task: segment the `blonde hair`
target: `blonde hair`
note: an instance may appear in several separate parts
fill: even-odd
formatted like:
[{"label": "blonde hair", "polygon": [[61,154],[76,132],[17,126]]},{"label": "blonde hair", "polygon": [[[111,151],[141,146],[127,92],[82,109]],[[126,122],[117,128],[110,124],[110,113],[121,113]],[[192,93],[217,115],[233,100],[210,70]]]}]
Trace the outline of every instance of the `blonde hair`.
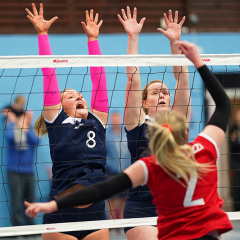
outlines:
[{"label": "blonde hair", "polygon": [[[142,93],[142,101],[147,100],[147,95],[149,86],[155,83],[159,83],[164,84],[163,81],[159,80],[153,80],[150,82],[143,88]],[[148,110],[147,109],[143,107],[143,110],[146,115],[148,114]]]},{"label": "blonde hair", "polygon": [[25,99],[23,95],[18,95],[15,100],[15,103],[23,105],[25,104]]},{"label": "blonde hair", "polygon": [[[42,137],[46,137],[48,132],[47,131],[47,130],[44,117],[43,112],[41,114],[36,121],[34,125],[34,131],[36,135],[40,138]],[[61,103],[62,101],[63,95],[65,91],[72,90],[74,90],[69,88],[67,89],[66,89],[60,93]]]},{"label": "blonde hair", "polygon": [[[159,166],[172,178],[181,184],[181,185],[186,186],[189,184],[189,176],[191,175],[201,178],[201,174],[211,171],[212,164],[203,164],[196,161],[194,154],[191,147],[187,144],[185,144],[186,140],[186,118],[180,112],[176,112],[173,110],[169,111],[164,111],[157,115],[154,122],[148,123],[148,132],[150,135],[150,141],[149,145],[151,150],[154,155]],[[177,178],[177,174],[181,176],[185,182],[185,185]],[[167,124],[171,126],[170,128],[163,126],[163,124]]]}]

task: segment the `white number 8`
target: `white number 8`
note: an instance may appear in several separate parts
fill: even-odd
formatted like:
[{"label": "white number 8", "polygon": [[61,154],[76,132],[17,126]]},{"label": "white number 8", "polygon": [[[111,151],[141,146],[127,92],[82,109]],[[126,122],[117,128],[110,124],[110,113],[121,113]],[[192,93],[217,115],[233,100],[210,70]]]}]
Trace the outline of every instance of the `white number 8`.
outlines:
[{"label": "white number 8", "polygon": [[88,140],[86,142],[87,147],[92,148],[94,148],[96,146],[96,142],[94,138],[95,138],[95,132],[93,131],[89,131],[87,134]]}]

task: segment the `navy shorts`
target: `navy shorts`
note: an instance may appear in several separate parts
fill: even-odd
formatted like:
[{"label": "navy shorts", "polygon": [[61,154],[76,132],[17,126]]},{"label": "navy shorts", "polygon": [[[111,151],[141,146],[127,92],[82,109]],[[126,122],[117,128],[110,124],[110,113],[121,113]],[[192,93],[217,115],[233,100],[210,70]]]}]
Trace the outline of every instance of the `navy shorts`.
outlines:
[{"label": "navy shorts", "polygon": [[[94,203],[90,206],[86,208],[81,208],[83,209],[73,207],[62,209],[57,211],[50,214],[44,214],[43,219],[43,224],[61,223],[72,222],[90,221],[99,220],[106,220],[105,207],[105,203],[106,202],[102,201],[100,202]],[[96,230],[76,231],[67,232],[62,233],[67,234],[76,237],[77,239],[81,239],[90,234],[94,232],[99,230],[100,229]]]},{"label": "navy shorts", "polygon": [[193,240],[218,240],[218,239],[212,236],[206,236],[199,238]]},{"label": "navy shorts", "polygon": [[[124,209],[123,216],[124,219],[131,218],[136,218],[153,217],[157,217],[158,215],[156,210],[156,206],[152,203],[152,200],[135,199],[128,200],[127,198]],[[124,229],[125,234],[126,232],[135,227],[128,227]]]}]

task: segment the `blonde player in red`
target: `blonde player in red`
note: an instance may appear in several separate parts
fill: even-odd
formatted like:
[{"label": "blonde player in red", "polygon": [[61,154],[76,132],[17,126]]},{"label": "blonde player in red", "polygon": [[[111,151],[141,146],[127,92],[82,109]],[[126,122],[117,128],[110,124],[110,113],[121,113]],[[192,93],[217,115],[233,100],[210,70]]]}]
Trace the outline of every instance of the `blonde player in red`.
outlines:
[{"label": "blonde player in red", "polygon": [[149,126],[151,156],[143,158],[133,164],[122,173],[106,181],[92,185],[60,199],[55,200],[48,203],[31,203],[25,202],[26,210],[26,215],[36,217],[38,212],[49,213],[65,207],[87,204],[96,201],[107,198],[125,189],[142,185],[147,184],[153,197],[153,203],[157,206],[158,218],[157,224],[158,232],[158,239],[167,240],[188,240],[196,239],[200,240],[220,239],[220,235],[232,229],[231,223],[227,215],[221,208],[223,204],[223,200],[218,196],[217,189],[217,168],[216,163],[219,153],[219,148],[223,141],[231,113],[231,103],[222,86],[200,58],[195,45],[185,41],[175,43],[186,57],[192,61],[197,69],[216,104],[216,108],[214,112],[203,131],[192,142],[186,145],[187,137],[186,119],[181,113],[173,111],[167,111],[161,112]]}]

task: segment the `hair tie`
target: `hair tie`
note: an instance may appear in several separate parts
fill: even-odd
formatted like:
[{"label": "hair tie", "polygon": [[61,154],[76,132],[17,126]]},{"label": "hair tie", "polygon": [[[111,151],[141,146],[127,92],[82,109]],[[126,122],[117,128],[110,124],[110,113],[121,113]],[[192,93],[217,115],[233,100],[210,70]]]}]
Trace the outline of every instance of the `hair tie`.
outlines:
[{"label": "hair tie", "polygon": [[172,126],[166,123],[165,123],[161,125],[163,126],[161,127],[169,128],[169,129],[172,134],[173,131]]}]

